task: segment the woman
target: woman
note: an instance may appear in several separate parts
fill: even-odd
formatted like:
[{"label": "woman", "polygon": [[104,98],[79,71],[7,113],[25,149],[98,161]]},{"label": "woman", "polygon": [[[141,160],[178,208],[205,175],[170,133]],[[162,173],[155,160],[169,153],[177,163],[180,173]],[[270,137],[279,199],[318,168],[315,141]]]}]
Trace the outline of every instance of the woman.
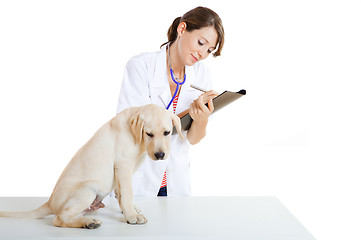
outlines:
[{"label": "woman", "polygon": [[[188,109],[193,122],[188,132],[182,133],[187,138],[182,141],[178,135],[173,135],[171,142],[171,153],[167,160],[159,161],[153,161],[147,157],[133,177],[133,189],[135,196],[190,196],[189,155],[189,146],[197,143],[205,136],[208,119],[213,110],[212,100],[217,94],[214,90],[203,93],[190,87],[191,84],[207,89],[212,89],[210,74],[207,68],[199,62],[208,57],[212,52],[215,57],[220,55],[224,41],[224,32],[221,20],[217,14],[208,8],[198,7],[175,19],[168,31],[168,41],[162,45],[159,52],[141,54],[130,59],[126,66],[118,103],[117,113],[129,107],[138,106],[152,103],[172,110],[177,114],[181,113]],[[207,102],[209,107],[204,106]]]}]

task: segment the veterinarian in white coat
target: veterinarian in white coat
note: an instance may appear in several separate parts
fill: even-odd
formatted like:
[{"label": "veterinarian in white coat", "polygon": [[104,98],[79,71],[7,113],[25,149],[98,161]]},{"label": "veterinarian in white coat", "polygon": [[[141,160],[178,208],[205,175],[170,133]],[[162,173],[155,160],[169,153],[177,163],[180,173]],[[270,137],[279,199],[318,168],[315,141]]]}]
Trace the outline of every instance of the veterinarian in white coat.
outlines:
[{"label": "veterinarian in white coat", "polygon": [[[144,162],[135,173],[133,179],[133,191],[135,196],[157,196],[166,170],[168,196],[187,196],[191,195],[190,184],[190,164],[189,149],[191,144],[196,144],[204,137],[209,115],[214,110],[211,100],[218,94],[213,91],[203,93],[190,87],[191,83],[204,89],[212,89],[210,71],[199,61],[204,59],[213,52],[213,56],[219,56],[224,43],[222,22],[216,13],[207,8],[198,7],[175,19],[168,32],[168,41],[158,52],[144,53],[130,59],[126,66],[118,102],[117,113],[129,107],[138,106],[152,103],[166,108],[171,100],[176,88],[177,84],[173,82],[170,70],[169,60],[175,77],[181,81],[186,73],[186,81],[180,88],[178,101],[176,105],[175,113],[178,114],[190,108],[190,114],[194,121],[188,132],[182,132],[186,140],[181,140],[178,134],[172,136],[170,156],[165,160],[154,161],[147,156]],[[168,110],[173,111],[173,103]],[[209,108],[203,105],[208,102]]]}]

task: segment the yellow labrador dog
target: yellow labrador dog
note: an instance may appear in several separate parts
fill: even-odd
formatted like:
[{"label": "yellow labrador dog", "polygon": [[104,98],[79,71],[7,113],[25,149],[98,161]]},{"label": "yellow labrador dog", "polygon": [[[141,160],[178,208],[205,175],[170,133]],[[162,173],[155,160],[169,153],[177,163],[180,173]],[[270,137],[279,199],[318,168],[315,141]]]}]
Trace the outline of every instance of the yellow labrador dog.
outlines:
[{"label": "yellow labrador dog", "polygon": [[174,114],[158,106],[150,104],[140,107],[129,108],[121,112],[99,129],[91,139],[78,151],[64,170],[57,183],[49,200],[39,208],[29,212],[0,212],[0,217],[41,218],[51,214],[56,214],[52,224],[59,227],[89,228],[91,229],[100,227],[101,221],[92,217],[82,216],[90,206],[99,204],[104,197],[114,190],[118,195],[119,204],[127,222],[131,224],[143,224],[147,222],[146,218],[135,210],[133,205],[132,176],[135,171],[142,163],[147,152],[148,156],[154,160],[166,159],[170,150],[170,141],[174,124],[182,139],[180,119]]}]

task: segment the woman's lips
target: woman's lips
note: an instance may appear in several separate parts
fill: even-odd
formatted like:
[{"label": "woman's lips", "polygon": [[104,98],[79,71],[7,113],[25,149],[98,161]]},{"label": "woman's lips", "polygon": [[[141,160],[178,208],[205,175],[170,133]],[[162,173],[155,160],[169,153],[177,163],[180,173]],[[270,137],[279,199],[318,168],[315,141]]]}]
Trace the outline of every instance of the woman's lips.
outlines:
[{"label": "woman's lips", "polygon": [[194,62],[197,62],[198,60],[198,58],[197,58],[191,54],[192,57]]}]

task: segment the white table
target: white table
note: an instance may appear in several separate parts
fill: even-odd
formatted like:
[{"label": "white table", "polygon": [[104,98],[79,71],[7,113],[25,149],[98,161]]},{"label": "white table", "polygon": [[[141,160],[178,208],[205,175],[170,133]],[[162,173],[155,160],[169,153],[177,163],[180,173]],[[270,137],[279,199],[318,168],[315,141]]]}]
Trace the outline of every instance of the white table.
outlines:
[{"label": "white table", "polygon": [[[54,240],[61,239],[72,240],[87,239],[145,239],[149,240],[156,239],[217,239],[272,240],[314,240],[313,236],[299,223],[277,198],[271,197],[198,197],[180,198],[163,197],[159,198],[135,198],[135,205],[140,208],[149,222],[143,225],[130,225],[125,223],[116,201],[109,200],[107,207],[90,214],[98,217],[104,224],[96,230],[59,228],[52,225],[53,215],[42,219],[26,219],[0,218],[0,239],[8,240],[21,239],[50,239]],[[31,210],[46,202],[48,198],[10,198],[2,197],[0,201],[0,210]]]}]

